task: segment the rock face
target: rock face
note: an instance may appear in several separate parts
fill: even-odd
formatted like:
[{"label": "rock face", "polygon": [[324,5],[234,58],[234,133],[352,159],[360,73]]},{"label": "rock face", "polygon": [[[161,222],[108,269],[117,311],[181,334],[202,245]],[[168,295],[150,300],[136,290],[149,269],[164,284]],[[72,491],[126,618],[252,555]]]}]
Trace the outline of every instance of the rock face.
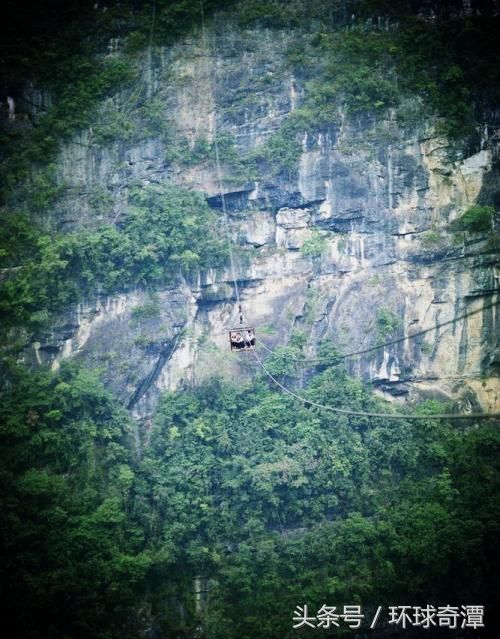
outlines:
[{"label": "rock face", "polygon": [[[496,168],[499,135],[491,127],[484,132],[480,149],[465,155],[435,133],[432,122],[402,129],[391,114],[381,120],[340,120],[327,131],[304,134],[298,171],[273,177],[262,173],[251,180],[238,174],[237,157],[265,143],[300,102],[303,86],[286,70],[285,51],[294,34],[266,30],[244,31],[227,24],[148,57],[145,77],[147,98],[156,105],[170,135],[151,135],[147,140],[96,145],[90,129],[62,150],[56,169],[59,182],[67,188],[55,211],[63,229],[115,220],[124,208],[130,183],[172,182],[204,193],[212,207],[221,210],[219,183],[212,153],[199,153],[199,148],[214,141],[215,128],[221,149],[222,181],[234,246],[239,293],[246,317],[257,329],[259,339],[270,349],[286,344],[295,330],[306,335],[306,357],[316,355],[318,342],[329,337],[342,352],[362,350],[446,323],[443,328],[346,360],[350,372],[371,383],[388,398],[401,401],[421,395],[456,399],[466,408],[498,409],[500,401],[498,331],[500,312],[496,303],[500,286],[491,236],[457,237],[447,231],[449,224],[477,201],[500,201],[500,185]],[[135,290],[108,298],[89,300],[61,315],[59,323],[26,350],[25,358],[58,366],[63,358],[78,357],[102,369],[106,382],[138,417],[152,412],[160,391],[198,382],[215,373],[239,380],[255,374],[258,364],[251,354],[238,356],[229,353],[227,330],[238,320],[231,271],[204,273],[156,293],[153,313],[145,291]],[[183,143],[188,160],[168,156],[174,139]],[[233,155],[226,153],[222,141],[234,140]],[[105,194],[106,207],[95,203],[96,194]],[[472,311],[481,311],[461,320],[449,321]]]}]

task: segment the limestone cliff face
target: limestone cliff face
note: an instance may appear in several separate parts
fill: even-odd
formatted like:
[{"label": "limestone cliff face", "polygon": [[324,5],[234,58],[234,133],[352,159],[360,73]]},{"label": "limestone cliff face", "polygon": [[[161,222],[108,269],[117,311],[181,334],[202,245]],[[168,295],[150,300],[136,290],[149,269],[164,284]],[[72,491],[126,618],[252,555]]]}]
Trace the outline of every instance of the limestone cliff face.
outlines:
[{"label": "limestone cliff face", "polygon": [[[222,153],[223,184],[236,252],[237,277],[245,314],[269,349],[287,344],[293,331],[300,330],[307,336],[306,356],[315,356],[318,341],[328,337],[344,352],[368,348],[385,339],[380,316],[392,319],[391,338],[406,336],[496,301],[500,287],[491,240],[481,236],[453,239],[447,225],[487,194],[500,202],[500,187],[497,170],[499,129],[485,127],[480,148],[464,154],[436,134],[432,121],[402,128],[390,112],[384,119],[351,120],[343,116],[327,130],[304,134],[298,171],[276,177],[260,174],[247,182],[233,160]],[[263,145],[302,100],[301,79],[292,76],[285,65],[285,51],[294,38],[293,32],[246,30],[216,20],[214,29],[144,58],[143,96],[157,108],[169,134],[137,142],[96,144],[90,128],[62,150],[57,165],[58,181],[67,188],[54,213],[63,229],[117,219],[122,214],[130,185],[170,182],[203,192],[214,209],[222,208],[213,157],[197,153],[201,144],[212,142],[216,124],[218,139],[231,136],[238,155]],[[108,384],[137,416],[150,415],[162,390],[197,382],[215,373],[243,379],[253,374],[258,366],[250,354],[246,359],[229,354],[227,330],[237,319],[230,269],[224,272],[203,272],[189,282],[183,278],[156,293],[157,312],[146,317],[137,312],[149,297],[141,289],[87,301],[63,314],[50,332],[26,349],[25,358],[58,366],[63,358],[78,357],[101,368]],[[454,398],[466,408],[498,409],[500,401],[498,331],[500,320],[497,306],[413,340],[409,340],[347,361],[350,372],[370,382],[388,398],[408,399],[420,395]],[[170,151],[173,139],[184,143],[189,162],[172,156]],[[106,207],[96,203],[96,192],[106,196]]]}]

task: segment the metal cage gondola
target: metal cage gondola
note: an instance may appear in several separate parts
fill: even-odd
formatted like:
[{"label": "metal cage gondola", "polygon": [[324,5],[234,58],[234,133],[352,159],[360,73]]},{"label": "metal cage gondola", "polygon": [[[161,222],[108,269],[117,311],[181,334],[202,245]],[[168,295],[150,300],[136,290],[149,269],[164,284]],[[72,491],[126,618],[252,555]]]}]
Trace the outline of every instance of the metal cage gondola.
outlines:
[{"label": "metal cage gondola", "polygon": [[255,345],[255,329],[249,325],[244,327],[240,326],[239,327],[230,329],[229,334],[230,347],[232,352],[241,352],[250,351]]}]

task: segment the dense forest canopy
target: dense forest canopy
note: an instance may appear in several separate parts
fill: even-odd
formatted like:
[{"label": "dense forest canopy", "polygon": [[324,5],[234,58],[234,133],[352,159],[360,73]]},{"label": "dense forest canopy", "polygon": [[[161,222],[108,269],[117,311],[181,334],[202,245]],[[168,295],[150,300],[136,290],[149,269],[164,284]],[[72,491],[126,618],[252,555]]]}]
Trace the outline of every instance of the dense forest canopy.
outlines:
[{"label": "dense forest canopy", "polygon": [[[16,385],[2,401],[3,570],[6,587],[2,597],[20,636],[41,637],[134,637],[152,620],[157,636],[192,636],[200,626],[208,637],[288,637],[294,607],[307,601],[315,611],[325,604],[362,604],[367,612],[378,605],[478,602],[486,606],[489,621],[496,615],[497,543],[499,531],[500,434],[495,426],[470,427],[424,420],[417,423],[338,417],[302,407],[269,387],[263,378],[240,388],[218,382],[192,392],[166,395],[157,414],[142,460],[132,454],[133,424],[91,373],[66,366],[59,375],[16,373]],[[381,405],[358,383],[335,366],[316,377],[309,396],[328,403],[375,410]],[[198,576],[210,583],[209,606],[196,607],[192,584]],[[440,411],[441,405],[421,406],[422,414]]]},{"label": "dense forest canopy", "polygon": [[[354,122],[392,112],[403,127],[429,117],[458,150],[481,148],[477,125],[498,110],[500,86],[498,2],[472,1],[474,13],[464,15],[462,2],[348,0],[274,1],[78,2],[8,2],[4,5],[0,49],[2,91],[1,163],[0,298],[3,382],[0,399],[1,553],[3,621],[16,629],[12,636],[34,639],[209,637],[213,639],[263,639],[318,635],[318,630],[291,631],[296,606],[359,605],[370,619],[378,605],[484,605],[486,610],[484,636],[495,636],[500,606],[498,595],[500,512],[500,433],[496,424],[424,419],[454,409],[433,399],[413,407],[423,420],[397,420],[338,415],[305,405],[281,393],[263,374],[246,383],[222,381],[215,372],[210,382],[163,395],[157,412],[141,426],[102,383],[99,371],[65,361],[59,371],[25,368],[19,355],[28,339],[47,331],[58,312],[85,298],[140,288],[153,292],[159,286],[227,265],[228,253],[223,237],[223,220],[200,193],[173,185],[130,184],[121,218],[76,229],[60,228],[50,213],[61,194],[53,166],[61,147],[92,124],[96,147],[162,137],[171,147],[166,161],[187,168],[196,160],[213,158],[214,147],[208,140],[191,149],[165,129],[156,103],[138,92],[142,55],[201,32],[201,6],[207,24],[297,33],[286,62],[305,86],[302,103],[263,145],[243,155],[232,139],[221,137],[220,148],[237,173],[250,181],[264,172],[278,179],[296,172],[304,132],[329,130],[341,111]],[[319,404],[382,413],[394,410],[339,365],[326,362],[313,367],[301,392]],[[491,233],[495,202],[484,201],[469,209],[450,229],[450,233]],[[290,385],[303,383],[289,356],[303,356],[303,342],[299,336],[269,361],[271,373]],[[44,110],[23,102],[28,85],[49,92],[52,103]],[[383,312],[379,318],[380,341],[394,330],[396,319]],[[99,105],[108,97],[121,107],[94,123]],[[321,252],[321,237],[312,236],[303,253],[312,259]],[[19,127],[8,123],[6,97],[16,100]],[[442,636],[479,637],[478,631],[467,627],[455,634],[445,628]],[[120,56],[105,56],[113,37],[123,41]],[[398,630],[388,636],[420,637],[424,630]],[[95,211],[110,206],[105,194],[96,193]],[[345,626],[337,636],[361,636]],[[336,353],[328,342],[323,352]]]}]

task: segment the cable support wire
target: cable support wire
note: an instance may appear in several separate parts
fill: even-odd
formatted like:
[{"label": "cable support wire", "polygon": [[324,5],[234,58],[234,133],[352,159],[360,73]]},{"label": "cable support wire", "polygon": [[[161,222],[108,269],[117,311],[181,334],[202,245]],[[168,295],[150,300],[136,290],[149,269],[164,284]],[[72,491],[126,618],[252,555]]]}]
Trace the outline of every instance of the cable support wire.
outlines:
[{"label": "cable support wire", "polygon": [[365,417],[382,418],[393,420],[427,420],[458,419],[462,420],[477,419],[500,419],[500,413],[477,413],[455,414],[432,414],[428,415],[410,414],[380,413],[361,411],[357,411],[339,408],[322,404],[301,396],[286,387],[273,376],[262,361],[254,347],[252,351],[259,365],[267,376],[284,392],[303,403],[324,410],[344,415]]},{"label": "cable support wire", "polygon": [[[500,300],[484,305],[479,309],[468,312],[436,325],[408,335],[376,345],[372,347],[336,356],[329,357],[305,358],[300,358],[288,355],[284,358],[296,362],[311,363],[331,363],[369,353],[383,348],[401,343],[432,332],[466,318],[482,312],[490,308],[500,305]],[[256,338],[256,342],[271,354],[275,354],[276,351],[268,347],[260,338]]]},{"label": "cable support wire", "polygon": [[235,262],[229,228],[229,220],[227,210],[225,197],[223,191],[222,180],[217,135],[217,125],[216,118],[217,114],[215,114],[213,137],[216,162],[216,169],[219,188],[219,192],[221,200],[224,220],[225,237],[230,259],[231,274],[233,282],[237,304],[241,307],[239,291],[236,275]]},{"label": "cable support wire", "polygon": [[[229,219],[227,211],[226,199],[223,189],[222,178],[217,131],[217,105],[215,101],[215,91],[214,94],[214,109],[213,142],[215,154],[216,172],[219,195],[221,201],[224,221],[224,232],[230,260],[231,277],[233,282],[236,300],[239,308],[241,308],[239,289],[237,281],[234,255],[232,245],[229,227]],[[200,0],[200,8],[202,32],[202,41],[207,49],[207,43],[203,4],[203,0]],[[215,46],[213,45],[213,49],[215,53]]]}]

